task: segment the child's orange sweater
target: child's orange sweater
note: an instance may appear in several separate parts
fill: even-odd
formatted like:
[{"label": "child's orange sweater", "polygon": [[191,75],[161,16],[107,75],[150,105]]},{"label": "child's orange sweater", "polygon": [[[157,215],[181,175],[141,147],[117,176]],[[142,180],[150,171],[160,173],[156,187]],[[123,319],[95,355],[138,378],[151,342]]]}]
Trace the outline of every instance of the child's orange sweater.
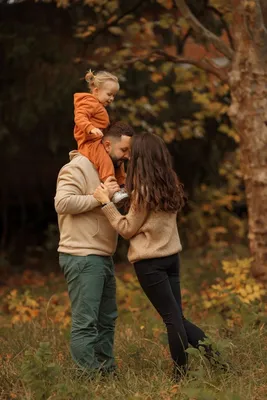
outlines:
[{"label": "child's orange sweater", "polygon": [[75,121],[74,136],[77,142],[79,152],[85,156],[94,164],[98,171],[101,181],[105,181],[110,176],[115,176],[119,185],[125,185],[125,173],[123,164],[115,170],[111,159],[103,146],[101,138],[91,134],[90,133],[93,128],[105,129],[109,124],[109,117],[105,108],[93,95],[86,93],[76,93],[74,96],[74,117]]},{"label": "child's orange sweater", "polygon": [[105,129],[109,124],[109,117],[107,112],[105,108],[92,94],[86,93],[75,93],[74,96],[74,118],[75,122],[74,135],[78,145],[78,149],[83,146],[84,143],[93,140],[88,136],[93,128]]}]

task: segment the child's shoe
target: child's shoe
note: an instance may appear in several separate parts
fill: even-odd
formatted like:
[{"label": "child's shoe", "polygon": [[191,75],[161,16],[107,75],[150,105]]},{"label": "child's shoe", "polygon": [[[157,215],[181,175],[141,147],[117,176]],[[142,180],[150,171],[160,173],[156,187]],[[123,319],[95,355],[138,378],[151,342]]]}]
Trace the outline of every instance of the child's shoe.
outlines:
[{"label": "child's shoe", "polygon": [[112,202],[116,204],[122,202],[122,201],[127,199],[129,197],[126,191],[124,190],[126,189],[122,189],[119,191],[114,193],[114,194],[111,200],[112,200]]}]

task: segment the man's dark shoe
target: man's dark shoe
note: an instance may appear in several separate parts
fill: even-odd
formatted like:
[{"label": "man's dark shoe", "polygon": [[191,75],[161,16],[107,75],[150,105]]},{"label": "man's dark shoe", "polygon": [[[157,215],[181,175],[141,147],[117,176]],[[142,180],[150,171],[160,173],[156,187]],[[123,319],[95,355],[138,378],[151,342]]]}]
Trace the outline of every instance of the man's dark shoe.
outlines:
[{"label": "man's dark shoe", "polygon": [[119,375],[116,367],[112,367],[108,368],[104,368],[100,369],[99,374],[102,376],[100,377],[106,378],[119,379]]}]

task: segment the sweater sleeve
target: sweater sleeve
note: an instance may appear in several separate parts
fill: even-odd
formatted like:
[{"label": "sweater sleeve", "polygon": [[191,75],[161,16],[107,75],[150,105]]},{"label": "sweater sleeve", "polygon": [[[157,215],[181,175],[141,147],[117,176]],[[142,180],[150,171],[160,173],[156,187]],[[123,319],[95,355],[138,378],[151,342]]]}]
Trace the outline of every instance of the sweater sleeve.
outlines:
[{"label": "sweater sleeve", "polygon": [[55,209],[58,214],[78,214],[87,212],[101,205],[94,197],[93,195],[88,194],[84,194],[86,190],[85,179],[83,172],[78,165],[67,165],[61,169],[58,178],[57,183],[57,187],[55,199]]},{"label": "sweater sleeve", "polygon": [[92,116],[96,114],[98,110],[97,111],[99,104],[95,101],[93,101],[86,96],[82,97],[74,100],[74,120],[77,127],[87,134],[90,134],[91,130],[95,127],[91,121]]},{"label": "sweater sleeve", "polygon": [[138,231],[141,228],[147,217],[147,213],[145,210],[138,212],[131,207],[128,214],[124,216],[120,214],[120,213],[112,202],[101,208],[104,214],[105,214],[113,228],[120,234],[123,238],[128,239],[132,238]]}]

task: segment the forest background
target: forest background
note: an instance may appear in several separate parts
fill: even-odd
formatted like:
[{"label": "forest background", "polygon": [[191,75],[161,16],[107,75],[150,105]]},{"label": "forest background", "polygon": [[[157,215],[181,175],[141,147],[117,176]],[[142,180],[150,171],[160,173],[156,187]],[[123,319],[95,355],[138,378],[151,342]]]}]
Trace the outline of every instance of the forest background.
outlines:
[{"label": "forest background", "polygon": [[[0,101],[1,185],[0,189],[1,221],[0,261],[1,329],[0,343],[1,349],[0,398],[55,399],[101,398],[136,399],[263,399],[267,398],[266,364],[267,360],[265,286],[266,273],[265,250],[267,210],[264,201],[267,171],[264,146],[267,142],[265,97],[267,65],[260,32],[267,20],[266,8],[262,1],[179,0],[99,0],[59,1],[0,1],[1,97]],[[122,87],[109,112],[112,120],[122,120],[132,125],[137,132],[148,130],[163,137],[172,155],[174,167],[184,186],[189,199],[178,221],[179,231],[183,245],[182,262],[182,278],[185,314],[201,323],[233,367],[228,375],[210,369],[200,355],[191,350],[192,374],[180,385],[170,384],[167,373],[169,366],[164,327],[140,290],[126,256],[128,243],[120,239],[115,257],[118,287],[119,318],[116,343],[118,362],[123,379],[116,383],[93,385],[73,376],[74,367],[68,353],[70,311],[66,287],[57,262],[58,228],[53,202],[57,173],[68,160],[68,152],[76,147],[73,137],[73,93],[87,90],[84,75],[89,68],[95,70],[106,69],[118,75]],[[248,50],[259,46],[261,57]],[[238,39],[245,20],[243,39]],[[253,103],[258,111],[254,114]]]}]

